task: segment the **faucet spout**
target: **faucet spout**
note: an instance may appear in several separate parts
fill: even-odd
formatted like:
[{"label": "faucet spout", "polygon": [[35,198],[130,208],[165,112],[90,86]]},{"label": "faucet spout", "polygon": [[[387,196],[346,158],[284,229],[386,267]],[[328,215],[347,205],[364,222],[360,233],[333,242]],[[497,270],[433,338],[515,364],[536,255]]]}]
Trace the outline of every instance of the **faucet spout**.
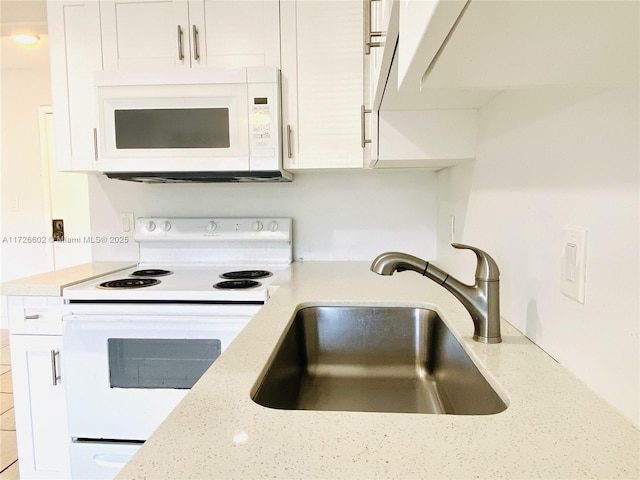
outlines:
[{"label": "faucet spout", "polygon": [[463,305],[471,315],[474,325],[474,340],[484,343],[501,343],[499,303],[499,269],[494,260],[485,252],[477,248],[466,245],[454,243],[453,248],[472,250],[476,254],[477,262],[474,285],[466,285],[437,267],[417,257],[399,252],[387,252],[380,255],[374,260],[371,266],[372,271],[381,275],[392,275],[396,272],[411,270],[420,274],[434,281],[452,293]]}]

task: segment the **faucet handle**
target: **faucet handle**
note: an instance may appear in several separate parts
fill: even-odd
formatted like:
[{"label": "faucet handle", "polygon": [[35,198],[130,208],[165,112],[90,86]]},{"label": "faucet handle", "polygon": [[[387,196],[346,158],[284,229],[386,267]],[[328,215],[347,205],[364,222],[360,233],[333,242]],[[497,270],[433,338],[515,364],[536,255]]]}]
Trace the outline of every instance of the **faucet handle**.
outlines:
[{"label": "faucet handle", "polygon": [[487,281],[498,281],[500,273],[497,265],[493,258],[486,252],[478,248],[463,244],[454,243],[450,244],[455,248],[460,249],[467,249],[472,251],[476,254],[477,260],[476,271],[475,276],[476,280]]}]

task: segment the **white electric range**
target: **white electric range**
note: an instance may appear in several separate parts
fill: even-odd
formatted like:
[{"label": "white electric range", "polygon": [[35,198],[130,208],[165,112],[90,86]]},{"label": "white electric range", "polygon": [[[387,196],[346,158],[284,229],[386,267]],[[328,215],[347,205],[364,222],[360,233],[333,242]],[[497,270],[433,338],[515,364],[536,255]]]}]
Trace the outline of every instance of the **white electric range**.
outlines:
[{"label": "white electric range", "polygon": [[72,478],[112,478],[240,332],[267,300],[274,281],[285,276],[292,259],[292,223],[290,218],[138,218],[134,238],[139,244],[139,261],[138,266],[64,288],[63,343],[62,368],[67,401]]}]

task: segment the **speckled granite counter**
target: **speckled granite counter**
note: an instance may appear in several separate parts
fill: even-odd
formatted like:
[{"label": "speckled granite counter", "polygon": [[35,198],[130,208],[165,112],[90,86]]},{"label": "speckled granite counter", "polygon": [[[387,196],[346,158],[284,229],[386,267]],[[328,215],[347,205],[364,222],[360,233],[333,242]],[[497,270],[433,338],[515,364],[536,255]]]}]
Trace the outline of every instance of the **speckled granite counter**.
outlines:
[{"label": "speckled granite counter", "polygon": [[128,262],[94,262],[71,267],[11,281],[0,284],[0,294],[11,296],[61,296],[63,288],[90,279],[130,267],[137,263],[130,261]]},{"label": "speckled granite counter", "polygon": [[[449,293],[432,282],[409,272],[384,278],[371,273],[367,262],[311,262],[293,264],[286,280],[269,301],[127,465],[117,478],[199,478],[363,479],[384,478],[639,478],[640,431],[508,323],[502,323],[503,344],[485,345],[472,341],[472,322],[466,311]],[[470,416],[274,410],[253,403],[250,393],[298,305],[349,304],[423,306],[436,309],[510,406],[504,412],[487,416]]]}]

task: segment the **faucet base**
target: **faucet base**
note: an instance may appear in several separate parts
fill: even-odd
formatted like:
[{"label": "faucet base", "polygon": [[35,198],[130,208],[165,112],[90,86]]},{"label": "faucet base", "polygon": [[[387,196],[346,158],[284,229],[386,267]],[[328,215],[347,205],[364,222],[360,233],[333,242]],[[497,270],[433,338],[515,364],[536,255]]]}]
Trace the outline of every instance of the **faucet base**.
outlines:
[{"label": "faucet base", "polygon": [[492,344],[501,343],[503,338],[499,337],[484,337],[476,335],[475,336],[474,334],[473,339],[474,340],[481,343]]}]

